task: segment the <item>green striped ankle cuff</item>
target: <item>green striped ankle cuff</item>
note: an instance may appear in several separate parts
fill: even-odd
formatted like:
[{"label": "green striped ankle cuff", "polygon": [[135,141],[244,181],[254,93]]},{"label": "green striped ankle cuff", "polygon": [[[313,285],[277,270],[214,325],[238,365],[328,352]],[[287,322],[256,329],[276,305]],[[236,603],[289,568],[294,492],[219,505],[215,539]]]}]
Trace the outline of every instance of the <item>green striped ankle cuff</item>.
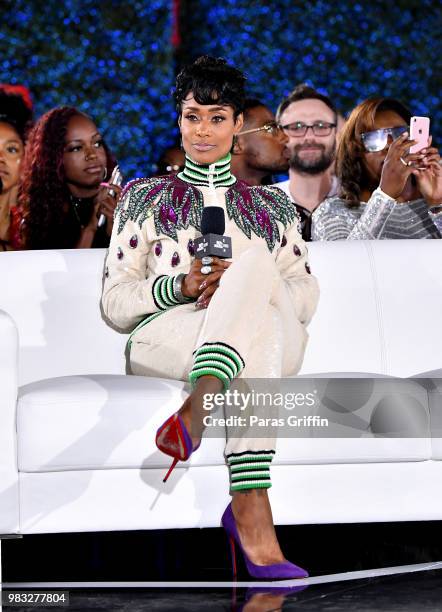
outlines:
[{"label": "green striped ankle cuff", "polygon": [[232,347],[223,343],[206,343],[194,352],[194,365],[189,375],[189,379],[193,387],[199,377],[207,375],[215,376],[222,382],[226,391],[229,387],[231,382],[240,372],[244,366],[244,362],[239,353]]},{"label": "green striped ankle cuff", "polygon": [[232,492],[246,489],[267,488],[271,488],[270,467],[275,451],[254,451],[237,454],[232,454],[226,457],[229,470],[230,478],[230,487]]},{"label": "green striped ankle cuff", "polygon": [[[170,276],[162,275],[156,279],[152,287],[152,292],[154,301],[159,310],[165,310],[173,306],[183,303],[183,301],[178,299],[174,291],[174,283],[177,276]],[[186,301],[193,301],[189,297]]]}]

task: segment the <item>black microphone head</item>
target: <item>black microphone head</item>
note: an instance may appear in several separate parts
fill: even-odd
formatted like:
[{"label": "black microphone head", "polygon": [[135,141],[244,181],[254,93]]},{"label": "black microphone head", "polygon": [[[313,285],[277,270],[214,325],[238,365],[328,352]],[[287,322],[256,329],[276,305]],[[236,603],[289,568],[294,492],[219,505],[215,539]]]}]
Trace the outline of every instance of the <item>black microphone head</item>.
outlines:
[{"label": "black microphone head", "polygon": [[2,193],[3,189],[3,182],[0,176],[0,194]]},{"label": "black microphone head", "polygon": [[223,235],[225,231],[225,218],[224,211],[222,207],[214,206],[203,207],[201,223],[201,234],[204,235],[211,234]]}]

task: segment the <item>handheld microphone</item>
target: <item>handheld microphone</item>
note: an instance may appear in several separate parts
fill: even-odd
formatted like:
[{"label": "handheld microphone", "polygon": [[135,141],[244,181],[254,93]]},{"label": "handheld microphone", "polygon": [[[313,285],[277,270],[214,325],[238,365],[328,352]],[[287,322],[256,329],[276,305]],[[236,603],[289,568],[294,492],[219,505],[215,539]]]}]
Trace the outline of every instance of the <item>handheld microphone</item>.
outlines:
[{"label": "handheld microphone", "polygon": [[[118,165],[114,167],[109,183],[119,186],[122,184],[123,178]],[[106,222],[106,218],[104,214],[100,214],[98,221],[98,227],[102,227]],[[115,196],[115,191],[111,188],[108,193],[113,197]]]},{"label": "handheld microphone", "polygon": [[2,193],[3,189],[3,182],[1,176],[0,178],[0,194]]},{"label": "handheld microphone", "polygon": [[223,235],[225,230],[225,218],[223,208],[215,206],[208,206],[203,209],[201,223],[201,232],[202,236],[194,240],[195,253],[195,257],[199,259],[206,256],[222,258],[232,258],[232,243],[231,238]]}]

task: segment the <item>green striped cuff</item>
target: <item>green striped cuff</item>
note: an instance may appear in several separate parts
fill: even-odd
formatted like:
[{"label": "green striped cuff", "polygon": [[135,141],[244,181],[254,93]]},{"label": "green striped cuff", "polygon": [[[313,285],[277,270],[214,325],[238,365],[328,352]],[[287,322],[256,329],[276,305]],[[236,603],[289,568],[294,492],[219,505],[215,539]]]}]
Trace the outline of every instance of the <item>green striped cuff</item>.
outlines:
[{"label": "green striped cuff", "polygon": [[232,492],[246,489],[267,488],[271,488],[270,467],[275,451],[253,451],[236,454],[232,454],[226,457],[230,476],[230,488]]},{"label": "green striped cuff", "polygon": [[244,361],[238,352],[232,347],[223,343],[206,343],[194,352],[194,365],[189,375],[189,379],[193,387],[199,377],[207,375],[215,376],[222,381],[225,391],[229,388],[231,382],[240,372],[244,366]]},{"label": "green striped cuff", "polygon": [[202,185],[209,186],[211,181],[215,187],[220,186],[231,186],[236,182],[236,178],[232,175],[230,169],[231,155],[229,152],[225,157],[212,164],[201,164],[194,161],[186,155],[184,170],[178,174],[178,178],[194,185]]},{"label": "green striped cuff", "polygon": [[[178,275],[174,276],[170,276],[162,275],[156,279],[152,287],[152,291],[154,302],[158,309],[163,311],[173,306],[175,306],[184,302],[178,299],[174,291],[174,282]],[[186,298],[186,303],[193,300],[190,298]]]}]

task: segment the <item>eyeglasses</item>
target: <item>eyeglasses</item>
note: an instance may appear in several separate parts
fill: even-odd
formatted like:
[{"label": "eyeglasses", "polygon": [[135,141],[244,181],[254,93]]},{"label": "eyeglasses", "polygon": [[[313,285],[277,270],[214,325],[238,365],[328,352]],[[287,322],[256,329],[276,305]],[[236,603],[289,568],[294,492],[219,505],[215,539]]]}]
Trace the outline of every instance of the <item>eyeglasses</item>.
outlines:
[{"label": "eyeglasses", "polygon": [[272,135],[275,135],[279,133],[281,128],[276,122],[269,122],[264,125],[264,126],[243,131],[239,133],[238,132],[238,136],[242,136],[242,135],[264,131]]},{"label": "eyeglasses", "polygon": [[399,127],[388,128],[384,128],[367,132],[361,134],[361,138],[365,149],[369,152],[375,152],[383,150],[386,146],[388,142],[388,138],[389,134],[395,140],[408,130],[408,126],[397,126]]},{"label": "eyeglasses", "polygon": [[290,135],[296,137],[302,137],[306,135],[307,131],[311,128],[314,135],[319,137],[323,136],[327,136],[331,134],[332,129],[336,127],[336,123],[331,123],[320,121],[318,121],[312,124],[306,124],[302,122],[299,121],[281,126],[282,130],[283,130]]}]

